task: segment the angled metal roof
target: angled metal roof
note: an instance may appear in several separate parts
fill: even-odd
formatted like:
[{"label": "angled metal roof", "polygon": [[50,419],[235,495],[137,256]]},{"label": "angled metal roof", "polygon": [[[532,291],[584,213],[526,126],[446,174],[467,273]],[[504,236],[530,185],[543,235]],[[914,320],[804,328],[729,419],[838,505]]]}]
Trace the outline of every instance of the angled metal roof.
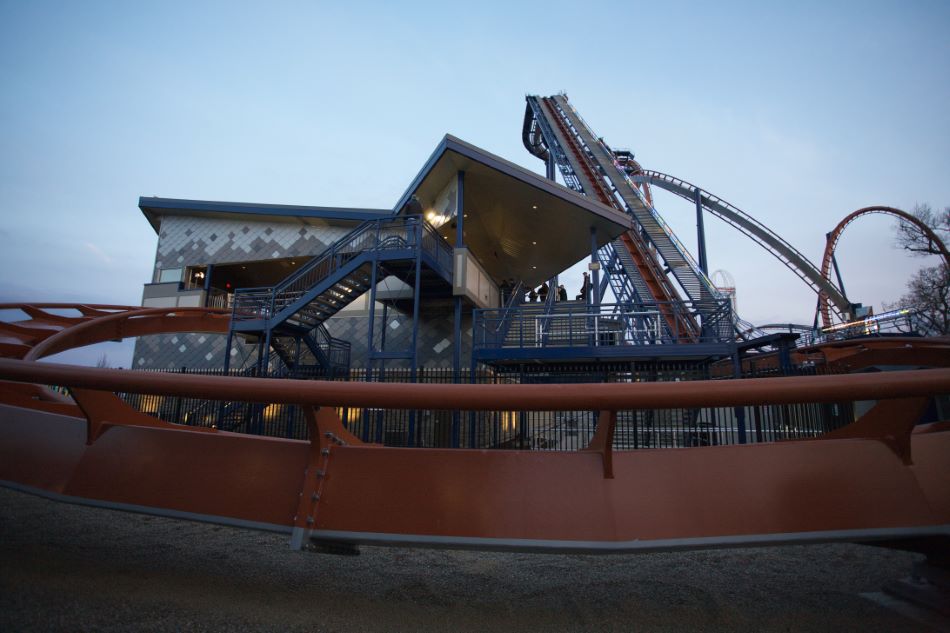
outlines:
[{"label": "angled metal roof", "polygon": [[391,215],[393,211],[385,209],[359,209],[307,206],[208,201],[151,197],[140,197],[138,206],[141,210],[155,231],[159,231],[159,218],[164,215],[205,215],[227,217],[243,217],[260,221],[268,219],[307,218],[329,220],[338,220],[359,222]]},{"label": "angled metal roof", "polygon": [[[446,134],[393,209],[359,209],[187,200],[152,197],[140,197],[139,207],[157,233],[161,217],[167,215],[204,215],[262,220],[285,221],[291,219],[359,222],[393,215],[403,210],[415,195],[423,212],[431,218],[437,204],[443,205],[454,196],[458,172],[464,172],[464,213],[463,224],[465,244],[496,282],[510,278],[537,285],[590,255],[593,240],[598,248],[632,227],[631,217],[453,136]],[[444,208],[437,212],[447,220],[437,229],[450,244],[455,244],[455,219],[444,215]]]},{"label": "angled metal roof", "polygon": [[[464,172],[463,196],[464,214],[463,223],[465,244],[496,281],[513,278],[534,286],[590,255],[594,228],[597,247],[602,246],[633,226],[629,216],[450,135],[446,135],[395,206],[394,211],[399,213],[415,195],[425,214],[443,215],[446,192],[454,189],[458,172]],[[437,228],[449,243],[455,245],[455,219]]]}]

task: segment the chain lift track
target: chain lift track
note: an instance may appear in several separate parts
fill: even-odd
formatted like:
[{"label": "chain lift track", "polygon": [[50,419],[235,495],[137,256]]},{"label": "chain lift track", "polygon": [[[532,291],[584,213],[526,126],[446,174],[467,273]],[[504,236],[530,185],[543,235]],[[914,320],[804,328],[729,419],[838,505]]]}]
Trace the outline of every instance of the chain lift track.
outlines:
[{"label": "chain lift track", "polygon": [[[628,213],[637,220],[643,240],[676,280],[687,296],[700,306],[720,297],[701,265],[697,264],[653,206],[649,186],[655,186],[674,193],[718,217],[757,243],[802,279],[823,300],[825,324],[829,325],[832,315],[843,321],[851,320],[852,304],[840,289],[799,251],[773,231],[748,214],[715,195],[681,179],[655,171],[644,170],[630,157],[614,151],[598,138],[569,103],[565,94],[552,97],[528,96],[522,135],[525,147],[534,155],[559,167],[568,187],[584,193],[594,192],[599,199]],[[669,300],[667,294],[651,292],[659,285],[669,292],[671,284],[633,279],[633,285],[639,290],[646,289],[635,300]],[[644,270],[626,270],[632,276],[643,276]],[[705,253],[700,251],[700,261],[705,264]],[[624,237],[636,239],[634,231]],[[617,299],[623,301],[632,299],[626,296]]]}]

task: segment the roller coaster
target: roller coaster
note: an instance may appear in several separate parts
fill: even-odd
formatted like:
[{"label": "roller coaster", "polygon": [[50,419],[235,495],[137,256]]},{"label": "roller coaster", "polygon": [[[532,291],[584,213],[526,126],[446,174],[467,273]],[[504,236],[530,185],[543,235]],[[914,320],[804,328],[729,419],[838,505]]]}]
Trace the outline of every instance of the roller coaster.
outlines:
[{"label": "roller coaster", "polygon": [[[826,326],[852,321],[855,307],[829,277],[835,245],[850,221],[878,211],[914,221],[895,208],[872,207],[850,214],[830,235],[821,269],[754,217],[692,183],[641,167],[630,153],[612,149],[594,134],[564,96],[528,97],[521,137],[530,153],[546,162],[548,180],[559,170],[571,194],[544,189],[562,209],[587,211],[612,236],[599,242],[592,226],[593,289],[586,300],[523,307],[520,291],[499,299],[502,306],[473,316],[473,328],[489,322],[498,351],[524,354],[519,367],[533,362],[531,379],[513,384],[503,364],[489,365],[487,384],[433,384],[341,380],[349,367],[333,354],[346,350],[325,329],[323,323],[363,292],[375,292],[381,269],[414,279],[412,318],[417,320],[421,286],[455,302],[457,333],[461,301],[456,267],[461,260],[463,170],[457,174],[456,249],[434,225],[406,212],[449,147],[457,166],[489,161],[507,179],[521,178],[539,191],[548,186],[448,138],[389,217],[368,219],[279,283],[235,292],[231,309],[31,303],[0,305],[20,318],[0,322],[0,484],[59,500],[285,533],[298,550],[310,543],[400,545],[550,552],[611,553],[830,541],[873,542],[931,552],[944,550],[950,533],[950,433],[945,400],[950,390],[950,339],[912,336],[815,341],[769,354],[743,355],[748,339],[797,337],[806,326],[761,326],[755,334],[732,331],[701,380],[680,380],[685,372],[655,360],[663,346],[702,347],[725,301],[711,281],[702,238],[696,261],[653,206],[652,186],[694,202],[699,219],[710,212],[762,246],[817,293]],[[188,375],[67,366],[40,360],[69,349],[128,337],[198,332],[252,338],[277,356],[260,355],[259,368],[283,362],[288,375]],[[577,337],[585,348],[606,356],[615,348],[624,321],[649,313],[666,335],[636,339],[641,355],[595,366],[605,380],[571,385],[553,363],[525,354],[525,327],[514,352],[504,346],[528,315],[537,325],[529,342],[536,351],[558,340],[570,353]],[[286,408],[304,421],[303,434],[266,437],[251,424]],[[370,425],[392,410],[408,413],[411,448],[386,445],[382,427]],[[421,446],[413,441],[421,425],[445,418],[448,441]],[[325,370],[316,380],[297,379],[304,354]],[[609,287],[617,300],[610,315],[594,312]],[[415,377],[415,357],[382,350],[371,360],[410,359]],[[528,443],[523,433],[530,414],[542,430]],[[136,393],[157,398],[153,410],[137,406]],[[242,402],[243,424],[225,425]],[[552,435],[573,440],[550,448]],[[567,330],[550,327],[560,317]]]},{"label": "roller coaster", "polygon": [[[677,295],[657,267],[642,265],[651,251],[679,283],[686,296],[694,300],[717,294],[708,278],[702,212],[709,212],[740,232],[780,261],[813,290],[819,298],[822,324],[825,328],[853,320],[855,306],[830,279],[834,250],[844,228],[859,217],[873,213],[890,214],[919,227],[939,249],[949,267],[950,255],[939,237],[912,215],[890,207],[867,207],[849,214],[829,235],[820,270],[806,257],[776,233],[747,213],[708,191],[676,177],[642,168],[629,152],[613,150],[594,133],[569,102],[565,94],[548,97],[528,96],[522,135],[524,145],[534,155],[548,163],[548,177],[553,177],[555,167],[560,169],[565,185],[579,192],[598,197],[601,201],[629,214],[636,219],[637,227],[603,250],[603,260],[629,261],[614,254],[627,250],[637,267],[624,266],[626,275],[634,279],[632,296],[627,289],[621,288],[618,298],[637,302],[669,300]],[[653,205],[650,186],[666,190],[696,205],[697,212],[699,264],[692,258]]]}]

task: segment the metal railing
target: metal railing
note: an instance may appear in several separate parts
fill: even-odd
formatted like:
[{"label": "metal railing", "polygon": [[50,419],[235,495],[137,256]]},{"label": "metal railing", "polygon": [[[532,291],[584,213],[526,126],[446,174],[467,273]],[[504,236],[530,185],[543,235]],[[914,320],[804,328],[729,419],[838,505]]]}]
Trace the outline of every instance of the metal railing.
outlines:
[{"label": "metal railing", "polygon": [[322,324],[314,330],[314,338],[319,348],[324,354],[331,366],[336,369],[342,369],[347,370],[350,366],[351,344],[347,341],[333,337],[326,328]]},{"label": "metal railing", "polygon": [[729,301],[717,302],[716,310],[701,312],[689,302],[633,306],[629,304],[604,304],[592,307],[583,302],[555,302],[552,306],[529,304],[501,309],[483,309],[474,311],[473,328],[474,348],[591,347],[633,345],[652,345],[696,342],[691,333],[667,329],[663,311],[669,311],[677,318],[684,309],[693,317],[701,316],[703,324],[699,342],[726,343],[733,340],[733,328]]},{"label": "metal railing", "polygon": [[373,251],[412,249],[421,244],[422,252],[427,254],[446,271],[452,271],[452,249],[440,234],[419,216],[400,216],[391,218],[366,221],[278,284],[270,287],[242,288],[235,291],[233,303],[233,318],[238,321],[270,318],[295,303],[317,284],[325,281],[349,262],[360,254]]},{"label": "metal railing", "polygon": [[[495,410],[451,412],[447,410],[341,406],[336,409],[346,427],[364,441],[393,446],[519,449],[555,451],[574,451],[586,448],[597,426],[597,412],[588,409],[566,410],[507,410],[501,405]],[[618,410],[617,426],[613,445],[615,449],[673,448],[767,442],[817,436],[850,423],[855,414],[851,401],[833,403],[760,404],[741,407],[705,407],[635,408]],[[266,436],[308,439],[304,412],[294,404],[263,404],[230,400],[203,400],[189,397],[152,395],[126,392],[120,395],[132,407],[174,423]],[[708,378],[708,370],[703,364],[673,361],[664,363],[616,363],[608,365],[572,366],[556,376],[540,371],[495,372],[488,368],[461,372],[461,383],[523,385],[553,383],[655,383],[693,381]],[[456,378],[451,368],[419,368],[416,378],[418,384],[453,384]],[[410,379],[409,370],[389,370],[384,382],[401,383]],[[365,370],[357,369],[334,380],[358,382],[366,380]],[[220,370],[181,370],[172,373],[192,375],[224,375]],[[228,375],[254,376],[253,369]]]}]

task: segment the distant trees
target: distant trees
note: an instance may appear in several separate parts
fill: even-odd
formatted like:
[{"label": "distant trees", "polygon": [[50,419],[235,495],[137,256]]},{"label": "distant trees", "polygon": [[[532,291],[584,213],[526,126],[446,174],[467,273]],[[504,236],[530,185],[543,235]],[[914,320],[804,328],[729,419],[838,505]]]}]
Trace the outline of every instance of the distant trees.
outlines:
[{"label": "distant trees", "polygon": [[[950,267],[944,259],[937,266],[921,268],[908,282],[907,291],[898,301],[899,305],[916,311],[920,332],[927,335],[943,335],[950,334]],[[941,251],[930,235],[913,223],[901,220],[897,228],[896,245],[916,255],[940,255]],[[917,204],[914,209],[913,215],[932,230],[935,235],[946,244],[950,239],[950,207],[945,207],[942,212],[934,211],[928,204]]]}]

